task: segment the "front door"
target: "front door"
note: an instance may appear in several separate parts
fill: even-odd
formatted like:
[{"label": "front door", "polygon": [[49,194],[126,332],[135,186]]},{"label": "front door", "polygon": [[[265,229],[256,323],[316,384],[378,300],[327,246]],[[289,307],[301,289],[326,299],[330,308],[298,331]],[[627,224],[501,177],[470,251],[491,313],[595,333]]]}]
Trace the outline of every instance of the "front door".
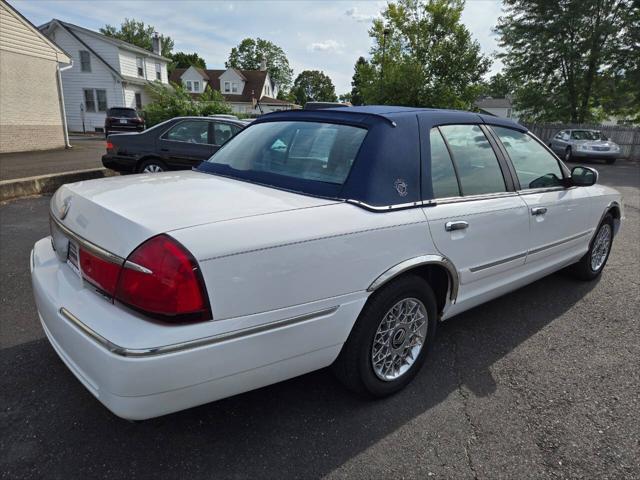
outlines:
[{"label": "front door", "polygon": [[458,272],[460,282],[457,301],[449,311],[449,316],[481,303],[498,294],[502,289],[509,289],[510,280],[523,266],[526,258],[529,229],[528,209],[525,203],[513,189],[513,185],[505,165],[501,164],[491,144],[482,129],[477,125],[449,125],[432,129],[429,136],[431,153],[430,174],[435,204],[424,208],[432,237],[438,250],[454,264]]},{"label": "front door", "polygon": [[567,172],[550,152],[532,136],[509,128],[493,126],[492,130],[504,147],[514,167],[518,179],[520,196],[527,204],[531,226],[530,231],[527,264],[540,268],[557,264],[580,256],[586,252],[593,230],[589,228],[590,206],[587,189],[582,187],[563,187],[563,180]]},{"label": "front door", "polygon": [[211,156],[214,152],[215,148],[211,139],[211,134],[209,126],[212,122],[206,120],[188,119],[179,122],[161,136],[159,143],[159,148],[162,155],[168,165],[173,168],[189,169],[197,165]]}]

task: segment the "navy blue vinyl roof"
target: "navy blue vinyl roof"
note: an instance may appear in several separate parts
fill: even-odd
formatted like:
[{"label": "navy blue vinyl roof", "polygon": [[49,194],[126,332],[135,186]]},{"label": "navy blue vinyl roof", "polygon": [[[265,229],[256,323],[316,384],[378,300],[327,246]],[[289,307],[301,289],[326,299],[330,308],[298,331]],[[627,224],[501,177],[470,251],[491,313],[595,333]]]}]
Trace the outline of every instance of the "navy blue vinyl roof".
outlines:
[{"label": "navy blue vinyl roof", "polygon": [[391,106],[360,106],[345,108],[331,108],[315,110],[295,110],[275,112],[263,115],[246,128],[265,122],[284,121],[308,121],[327,122],[359,126],[368,130],[348,177],[338,192],[331,190],[324,192],[313,187],[313,191],[306,191],[303,185],[287,184],[285,188],[313,194],[355,200],[374,206],[386,206],[418,202],[431,197],[429,131],[435,126],[451,124],[484,124],[509,127],[523,132],[527,129],[511,120],[465,111]]}]

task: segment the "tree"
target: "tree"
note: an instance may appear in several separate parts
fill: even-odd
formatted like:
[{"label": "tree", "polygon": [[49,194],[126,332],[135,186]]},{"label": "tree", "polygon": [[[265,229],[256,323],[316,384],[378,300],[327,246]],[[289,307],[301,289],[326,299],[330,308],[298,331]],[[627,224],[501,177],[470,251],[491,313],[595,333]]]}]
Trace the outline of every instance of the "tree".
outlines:
[{"label": "tree", "polygon": [[237,47],[233,47],[225,64],[227,68],[232,67],[240,69],[253,70],[259,69],[263,60],[266,62],[267,69],[272,80],[277,84],[279,89],[285,91],[290,87],[293,73],[285,53],[282,48],[276,45],[270,41],[259,38],[254,39],[250,38],[244,38]]},{"label": "tree", "polygon": [[500,35],[500,45],[505,50],[500,56],[505,64],[505,73],[519,86],[514,95],[517,109],[528,119],[544,121],[569,121],[579,124],[593,119],[602,95],[607,89],[599,90],[599,86],[606,85],[602,78],[625,78],[625,72],[631,72],[633,59],[639,56],[632,50],[638,46],[638,8],[633,6],[633,0],[504,0],[505,14],[499,20],[495,31]]},{"label": "tree", "polygon": [[199,99],[194,99],[192,95],[181,85],[176,84],[171,87],[155,82],[147,87],[147,89],[154,101],[144,106],[142,113],[145,119],[145,123],[149,127],[169,119],[179,116],[196,116],[218,114],[227,114],[231,113],[231,109],[225,101],[220,91],[214,91],[208,86]]},{"label": "tree", "polygon": [[503,98],[512,93],[515,89],[513,83],[504,74],[498,73],[490,78],[488,82],[484,82],[482,90],[482,94],[493,98]]},{"label": "tree", "polygon": [[469,31],[460,21],[464,0],[399,0],[387,5],[380,18],[374,21],[369,33],[374,42],[371,52],[370,67],[361,82],[362,97],[366,104],[378,103],[410,106],[458,108],[469,109],[480,93],[482,78],[490,66],[490,60],[481,54],[478,42],[473,40]]},{"label": "tree", "polygon": [[330,78],[322,72],[317,70],[305,70],[300,73],[295,80],[291,92],[294,96],[296,101],[299,105],[304,105],[308,102],[313,101],[318,101],[333,102],[337,101],[337,97],[334,86]]},{"label": "tree", "polygon": [[188,68],[191,66],[197,67],[202,69],[206,69],[206,65],[205,60],[196,53],[175,52],[171,56],[172,61],[171,65],[171,69],[180,68]]},{"label": "tree", "polygon": [[[119,39],[137,46],[146,50],[153,51],[152,41],[155,31],[155,27],[151,25],[147,25],[143,22],[132,19],[125,18],[119,29],[111,25],[107,25],[103,28],[100,28],[100,32],[104,35]],[[170,58],[174,46],[174,42],[169,36],[159,35],[162,43],[161,51],[161,55]]]},{"label": "tree", "polygon": [[358,59],[354,67],[354,72],[351,83],[352,87],[350,94],[350,100],[353,105],[363,105],[364,103],[363,87],[366,83],[367,79],[373,78],[372,68],[368,61],[362,56],[358,58]]}]

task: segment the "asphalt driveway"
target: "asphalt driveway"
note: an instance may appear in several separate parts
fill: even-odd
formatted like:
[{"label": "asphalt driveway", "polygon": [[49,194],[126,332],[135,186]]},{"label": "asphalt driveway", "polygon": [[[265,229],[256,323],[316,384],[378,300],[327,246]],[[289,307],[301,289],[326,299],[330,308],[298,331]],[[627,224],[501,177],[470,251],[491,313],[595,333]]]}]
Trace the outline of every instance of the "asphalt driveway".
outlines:
[{"label": "asphalt driveway", "polygon": [[640,478],[640,202],[640,169],[637,164],[619,164],[612,166],[597,165],[603,183],[619,187],[625,196],[626,220],[601,279],[581,284],[560,272],[446,322],[439,330],[437,345],[421,373],[409,387],[391,398],[371,403],[351,395],[325,370],[207,405],[141,423],[129,423],[110,414],[68,371],[45,339],[39,325],[29,286],[28,257],[32,242],[47,234],[47,198],[24,199],[0,206],[0,477],[5,478],[278,478]]}]

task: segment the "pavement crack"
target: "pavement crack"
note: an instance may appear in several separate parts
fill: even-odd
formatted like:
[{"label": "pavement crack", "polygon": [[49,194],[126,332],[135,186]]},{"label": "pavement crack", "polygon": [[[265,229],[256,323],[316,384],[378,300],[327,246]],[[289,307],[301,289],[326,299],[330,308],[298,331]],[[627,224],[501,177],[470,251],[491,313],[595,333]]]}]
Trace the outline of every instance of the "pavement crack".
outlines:
[{"label": "pavement crack", "polygon": [[478,430],[469,412],[469,395],[463,386],[462,371],[460,367],[460,361],[458,353],[458,345],[456,339],[456,335],[454,335],[452,340],[454,359],[454,366],[457,382],[457,390],[462,400],[463,408],[463,413],[470,428],[470,434],[464,446],[465,455],[468,466],[474,480],[478,480],[479,478],[470,450],[471,445],[478,436],[477,434]]}]

